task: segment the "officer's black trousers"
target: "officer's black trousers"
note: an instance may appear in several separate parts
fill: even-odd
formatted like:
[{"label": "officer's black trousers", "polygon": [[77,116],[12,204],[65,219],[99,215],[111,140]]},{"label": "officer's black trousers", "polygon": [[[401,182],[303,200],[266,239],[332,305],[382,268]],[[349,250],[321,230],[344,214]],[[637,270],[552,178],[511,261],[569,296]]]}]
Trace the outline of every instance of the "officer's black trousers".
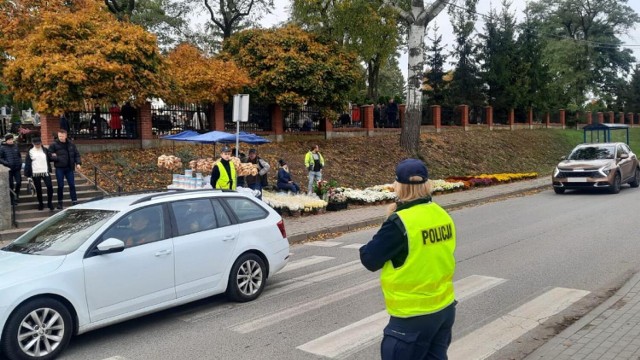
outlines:
[{"label": "officer's black trousers", "polygon": [[384,331],[384,335],[381,346],[381,354],[382,360],[447,360],[447,350],[451,342],[452,334],[452,329],[455,319],[455,306],[457,302],[455,302],[444,309],[436,313],[408,318],[403,318],[391,317],[389,322]]}]

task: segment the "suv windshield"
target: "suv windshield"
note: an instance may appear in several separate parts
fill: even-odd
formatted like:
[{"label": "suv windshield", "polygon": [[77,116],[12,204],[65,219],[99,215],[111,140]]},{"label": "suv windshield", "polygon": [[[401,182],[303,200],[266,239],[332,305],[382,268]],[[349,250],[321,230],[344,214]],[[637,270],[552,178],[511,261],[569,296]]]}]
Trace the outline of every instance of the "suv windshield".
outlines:
[{"label": "suv windshield", "polygon": [[45,255],[66,255],[74,251],[92,235],[108,220],[117,212],[113,211],[83,209],[70,209],[48,219],[23,235],[15,241],[3,248],[2,250],[26,254]]},{"label": "suv windshield", "polygon": [[615,145],[610,145],[606,146],[592,146],[580,147],[576,149],[572,152],[568,158],[568,160],[587,160],[610,159],[614,159],[615,151]]}]

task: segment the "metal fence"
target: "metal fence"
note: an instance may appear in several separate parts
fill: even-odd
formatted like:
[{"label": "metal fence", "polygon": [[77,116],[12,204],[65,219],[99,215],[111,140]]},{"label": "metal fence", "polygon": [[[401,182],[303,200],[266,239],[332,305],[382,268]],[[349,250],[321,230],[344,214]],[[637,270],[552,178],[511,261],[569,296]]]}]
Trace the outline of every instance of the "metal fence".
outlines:
[{"label": "metal fence", "polygon": [[434,126],[432,108],[428,105],[424,105],[422,109],[421,124],[422,125]]},{"label": "metal fence", "polygon": [[493,110],[493,123],[497,125],[508,125],[508,118],[509,112],[507,109],[495,108]]},{"label": "metal fence", "polygon": [[[240,130],[248,132],[267,131],[272,131],[272,119],[271,112],[272,108],[268,105],[251,103],[249,109],[248,122],[240,122]],[[225,130],[235,132],[237,127],[236,123],[232,121],[233,113],[233,103],[226,103],[224,106],[224,122]]]},{"label": "metal fence", "polygon": [[[314,107],[306,106],[300,107],[282,108],[284,132],[304,132],[319,131],[321,125],[322,117],[320,110]],[[355,123],[361,123],[361,121],[351,123],[355,126],[350,127],[357,127]]]},{"label": "metal fence", "polygon": [[[88,107],[80,111],[72,111],[66,112],[66,116],[68,123],[70,136],[75,139],[96,139],[109,138],[113,136],[110,126],[111,120],[111,116],[108,105],[98,105],[100,106]],[[97,114],[99,121],[93,118]],[[122,135],[122,127],[120,129]]]},{"label": "metal fence", "polygon": [[157,135],[175,134],[185,130],[191,130],[204,132],[210,130],[210,120],[208,114],[212,113],[210,106],[195,104],[162,104],[160,105],[153,105],[151,108],[152,132]]}]

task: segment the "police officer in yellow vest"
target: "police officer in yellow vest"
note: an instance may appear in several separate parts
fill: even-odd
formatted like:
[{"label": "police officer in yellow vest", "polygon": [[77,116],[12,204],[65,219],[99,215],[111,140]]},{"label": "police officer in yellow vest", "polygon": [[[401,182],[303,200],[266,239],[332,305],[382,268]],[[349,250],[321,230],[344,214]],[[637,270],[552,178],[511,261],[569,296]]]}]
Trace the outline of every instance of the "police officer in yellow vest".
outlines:
[{"label": "police officer in yellow vest", "polygon": [[211,184],[214,189],[226,189],[235,190],[237,185],[237,179],[235,165],[230,161],[231,155],[231,151],[228,146],[224,146],[221,151],[221,158],[213,168],[211,176]]},{"label": "police officer in yellow vest", "polygon": [[382,270],[380,276],[382,291],[390,320],[384,331],[381,352],[383,360],[447,359],[447,350],[451,341],[456,304],[453,286],[455,263],[456,231],[452,219],[447,212],[431,200],[431,188],[428,178],[428,170],[422,161],[408,158],[397,165],[394,186],[398,201],[389,208],[390,215],[372,239],[360,249],[361,262],[370,271]]}]

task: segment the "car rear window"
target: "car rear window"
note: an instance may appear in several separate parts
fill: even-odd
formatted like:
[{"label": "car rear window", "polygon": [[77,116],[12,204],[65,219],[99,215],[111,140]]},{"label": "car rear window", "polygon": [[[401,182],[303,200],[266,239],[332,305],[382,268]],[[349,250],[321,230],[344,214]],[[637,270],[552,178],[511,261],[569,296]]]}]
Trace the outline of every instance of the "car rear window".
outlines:
[{"label": "car rear window", "polygon": [[225,198],[224,200],[229,206],[236,216],[239,222],[242,223],[266,218],[268,216],[268,212],[262,207],[251,200],[244,198],[233,198]]}]

